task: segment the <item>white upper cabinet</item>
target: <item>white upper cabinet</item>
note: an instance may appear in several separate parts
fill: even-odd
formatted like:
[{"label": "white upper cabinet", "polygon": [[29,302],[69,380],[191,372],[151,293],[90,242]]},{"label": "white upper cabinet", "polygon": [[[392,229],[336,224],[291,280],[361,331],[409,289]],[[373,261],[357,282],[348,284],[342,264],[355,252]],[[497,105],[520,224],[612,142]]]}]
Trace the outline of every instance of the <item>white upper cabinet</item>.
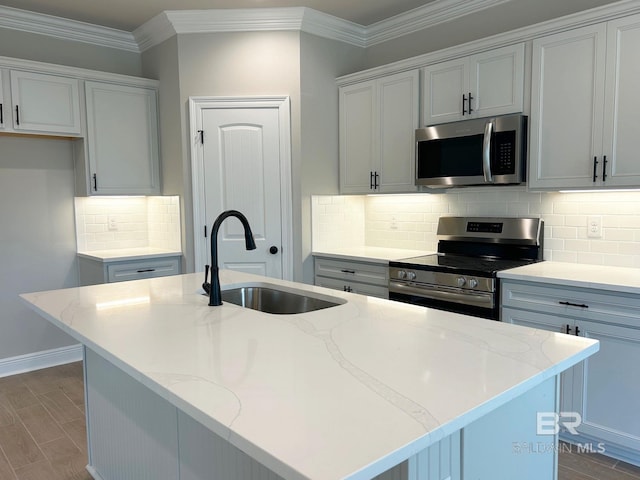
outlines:
[{"label": "white upper cabinet", "polygon": [[640,41],[640,14],[631,17],[610,21],[607,28],[607,62],[605,86],[605,98],[603,148],[603,154],[608,156],[608,163],[602,174],[603,185],[613,187],[640,186],[640,162],[638,158],[638,134],[640,130],[640,93],[638,89],[640,85],[640,63],[639,59]]},{"label": "white upper cabinet", "polygon": [[423,115],[422,122],[425,126],[465,119],[491,116],[522,112],[524,104],[524,42],[514,45],[492,50],[478,54],[427,66],[423,70]]},{"label": "white upper cabinet", "polygon": [[4,86],[5,82],[3,76],[3,72],[0,68],[0,131],[4,130],[7,117],[7,106],[5,102]]},{"label": "white upper cabinet", "polygon": [[85,81],[87,116],[87,126],[86,147],[88,158],[88,168],[85,172],[90,195],[148,195],[160,193],[159,180],[158,130],[157,113],[157,95],[155,89],[120,85],[93,81]]},{"label": "white upper cabinet", "polygon": [[640,46],[640,16],[637,15],[581,28],[538,39],[533,42],[532,95],[530,141],[529,188],[553,189],[625,187],[640,185],[640,164],[637,160],[637,134],[640,124],[637,113],[640,106],[640,95],[637,90],[640,79],[640,70],[636,52]]},{"label": "white upper cabinet", "polygon": [[419,121],[419,71],[413,70],[340,88],[339,122],[340,142],[340,193],[392,193],[415,191],[415,156],[414,133]]},{"label": "white upper cabinet", "polygon": [[[53,75],[13,70],[10,72],[11,92],[11,106],[13,121],[12,127],[13,131],[75,136],[81,135],[79,83],[77,79]],[[7,114],[3,105],[3,116]]]}]

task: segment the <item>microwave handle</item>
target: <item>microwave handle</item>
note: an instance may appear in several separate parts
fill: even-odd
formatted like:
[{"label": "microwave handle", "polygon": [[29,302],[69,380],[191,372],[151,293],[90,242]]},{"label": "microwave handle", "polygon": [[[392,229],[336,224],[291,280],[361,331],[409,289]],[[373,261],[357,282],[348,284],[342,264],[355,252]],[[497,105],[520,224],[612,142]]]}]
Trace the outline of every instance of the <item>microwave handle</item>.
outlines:
[{"label": "microwave handle", "polygon": [[484,137],[483,146],[483,170],[485,183],[493,183],[493,178],[491,170],[491,142],[493,130],[493,121],[489,120],[485,125]]}]

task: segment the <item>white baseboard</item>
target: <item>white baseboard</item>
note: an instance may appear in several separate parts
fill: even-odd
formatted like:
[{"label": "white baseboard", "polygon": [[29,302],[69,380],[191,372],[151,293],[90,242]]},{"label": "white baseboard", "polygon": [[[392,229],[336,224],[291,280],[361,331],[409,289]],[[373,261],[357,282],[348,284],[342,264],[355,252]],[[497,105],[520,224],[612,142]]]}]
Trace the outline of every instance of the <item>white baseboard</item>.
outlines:
[{"label": "white baseboard", "polygon": [[0,359],[0,377],[4,377],[69,363],[82,360],[83,356],[82,344],[78,344],[65,347],[23,355],[2,359]]}]

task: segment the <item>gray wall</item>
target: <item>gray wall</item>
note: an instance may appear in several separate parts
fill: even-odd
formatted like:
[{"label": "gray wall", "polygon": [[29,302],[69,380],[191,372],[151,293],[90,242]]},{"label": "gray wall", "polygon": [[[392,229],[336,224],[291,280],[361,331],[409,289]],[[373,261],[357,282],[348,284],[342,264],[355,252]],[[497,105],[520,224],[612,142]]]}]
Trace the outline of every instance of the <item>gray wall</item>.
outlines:
[{"label": "gray wall", "polygon": [[300,69],[302,101],[301,116],[301,174],[300,179],[301,201],[301,219],[302,277],[297,278],[307,283],[313,283],[313,260],[311,256],[311,194],[337,194],[339,190],[338,137],[338,89],[335,82],[336,77],[362,69],[364,50],[350,45],[304,33],[301,33],[301,56]]},{"label": "gray wall", "polygon": [[502,33],[592,8],[616,2],[618,0],[510,0],[510,1],[463,18],[369,47],[366,52],[365,68],[370,68],[428,53]]},{"label": "gray wall", "polygon": [[[0,136],[0,254],[0,359],[44,351],[77,343],[61,331],[25,307],[18,297],[19,293],[78,286],[77,272],[74,206],[74,163],[70,140],[33,136]],[[7,29],[0,28],[0,56],[10,57],[129,75],[141,75],[141,63],[139,54]]]},{"label": "gray wall", "polygon": [[141,76],[140,54],[78,42],[64,40],[42,35],[29,33],[16,30],[0,28],[0,56],[11,57],[35,61],[58,64],[128,75]]},{"label": "gray wall", "polygon": [[17,296],[22,293],[78,286],[73,196],[74,192],[74,175],[71,144],[69,140],[0,136],[0,217],[2,224],[0,231],[0,359],[51,349],[78,343],[27,308]]}]

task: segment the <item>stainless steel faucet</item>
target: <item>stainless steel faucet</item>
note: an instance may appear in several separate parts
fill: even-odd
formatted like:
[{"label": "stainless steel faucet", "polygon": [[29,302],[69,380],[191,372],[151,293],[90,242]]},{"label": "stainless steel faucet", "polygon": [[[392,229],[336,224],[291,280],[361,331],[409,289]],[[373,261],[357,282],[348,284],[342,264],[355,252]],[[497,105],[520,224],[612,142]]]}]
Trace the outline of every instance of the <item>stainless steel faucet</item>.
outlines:
[{"label": "stainless steel faucet", "polygon": [[227,210],[220,214],[215,221],[211,233],[211,285],[206,282],[210,265],[205,265],[205,281],[203,284],[203,288],[210,296],[209,306],[217,306],[222,305],[221,291],[220,286],[217,247],[217,237],[220,226],[225,219],[231,216],[238,218],[241,222],[244,228],[246,250],[252,250],[257,249],[250,226],[245,216],[237,210]]}]

